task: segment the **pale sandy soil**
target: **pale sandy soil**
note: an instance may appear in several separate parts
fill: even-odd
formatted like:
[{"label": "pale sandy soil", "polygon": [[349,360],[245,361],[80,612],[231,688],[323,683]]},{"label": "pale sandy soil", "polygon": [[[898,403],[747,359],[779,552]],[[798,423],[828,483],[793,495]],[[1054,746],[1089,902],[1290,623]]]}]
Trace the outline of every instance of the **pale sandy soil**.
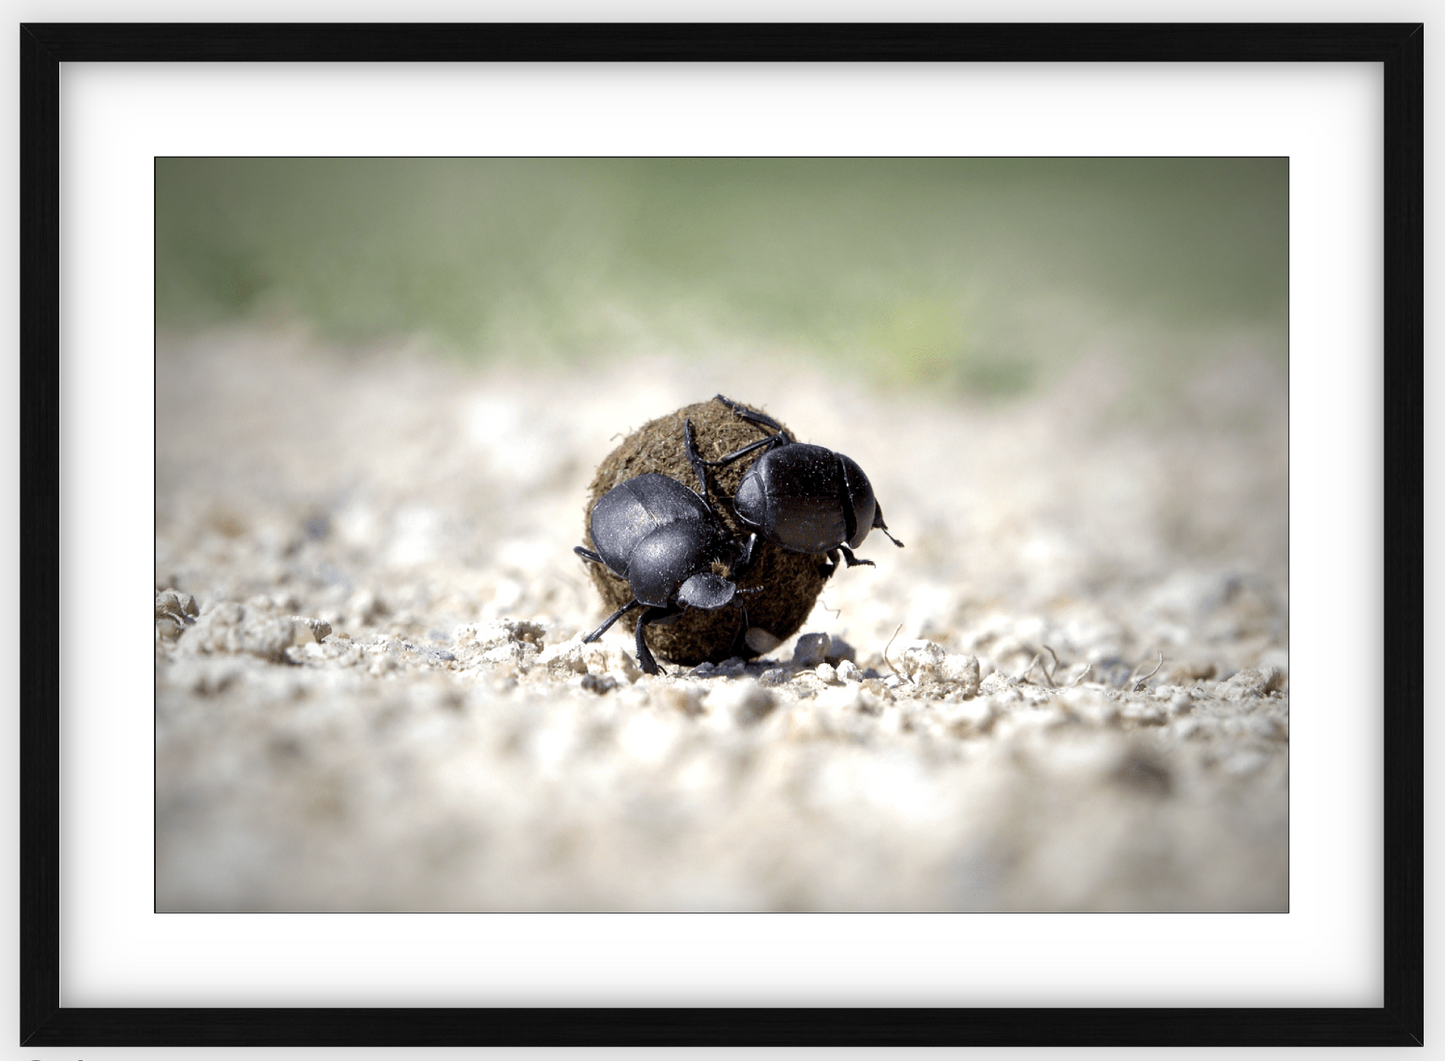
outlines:
[{"label": "pale sandy soil", "polygon": [[[158,361],[156,733],[158,907],[163,910],[1283,910],[1288,905],[1288,694],[1286,397],[1283,373],[1241,343],[1159,403],[1130,401],[1130,380],[1104,350],[1036,399],[984,408],[892,393],[775,359],[690,365],[660,357],[582,371],[477,370],[392,350],[342,356],[298,337],[256,332],[162,340]],[[903,551],[874,536],[859,551],[878,566],[838,572],[802,631],[759,661],[639,676],[625,623],[587,648],[578,641],[604,614],[577,556],[588,479],[618,438],[645,421],[720,391],[776,413],[803,439],[845,451],[867,470]]]}]

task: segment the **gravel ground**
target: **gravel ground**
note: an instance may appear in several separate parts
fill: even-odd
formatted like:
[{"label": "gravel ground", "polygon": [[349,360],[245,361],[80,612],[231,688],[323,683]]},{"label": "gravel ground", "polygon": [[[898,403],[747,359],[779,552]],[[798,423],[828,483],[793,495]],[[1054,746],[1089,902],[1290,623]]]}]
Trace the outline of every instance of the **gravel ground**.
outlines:
[{"label": "gravel ground", "polygon": [[[581,369],[470,368],[409,349],[334,352],[293,333],[217,332],[161,341],[158,356],[156,603],[157,899],[159,910],[1285,910],[1288,905],[1288,697],[1286,387],[1282,369],[1242,341],[1214,350],[1192,377],[1149,400],[1107,349],[1083,356],[1068,377],[1028,400],[981,407],[913,393],[884,393],[782,356],[689,363],[661,356]],[[799,633],[756,659],[640,675],[626,621],[591,646],[580,641],[606,614],[578,556],[587,487],[597,465],[629,430],[718,391],[771,411],[802,438],[847,452],[867,470],[902,550],[875,532],[858,552],[878,565],[838,571]]]}]

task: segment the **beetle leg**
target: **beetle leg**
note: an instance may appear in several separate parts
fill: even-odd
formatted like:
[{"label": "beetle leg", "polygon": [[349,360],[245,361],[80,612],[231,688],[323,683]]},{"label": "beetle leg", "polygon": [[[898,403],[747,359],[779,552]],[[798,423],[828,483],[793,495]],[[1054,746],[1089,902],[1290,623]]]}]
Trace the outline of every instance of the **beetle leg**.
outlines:
[{"label": "beetle leg", "polygon": [[589,550],[581,546],[576,546],[573,551],[587,560],[599,563],[605,563],[599,554],[591,550]]},{"label": "beetle leg", "polygon": [[840,545],[838,548],[842,553],[848,567],[861,566],[876,566],[873,561],[865,559],[857,559],[849,547]]},{"label": "beetle leg", "polygon": [[647,608],[639,615],[636,627],[636,652],[640,668],[647,674],[665,673],[659,667],[645,642],[644,633],[645,627],[649,624],[679,613],[682,609],[652,606]]},{"label": "beetle leg", "polygon": [[624,614],[641,603],[634,598],[631,602],[621,607],[610,616],[595,630],[582,639],[584,643],[591,643],[596,641]]},{"label": "beetle leg", "polygon": [[746,572],[751,565],[755,557],[755,549],[758,537],[756,533],[751,533],[741,548],[741,554],[739,558],[730,568],[730,575],[734,582]]},{"label": "beetle leg", "polygon": [[781,424],[765,414],[751,410],[719,394],[714,398],[725,405],[738,416],[755,424],[772,430],[781,434],[784,430]]},{"label": "beetle leg", "polygon": [[788,439],[781,434],[767,436],[752,442],[731,454],[716,460],[704,460],[703,463],[710,466],[720,466],[728,464],[757,449],[764,447],[769,447],[786,443]]},{"label": "beetle leg", "polygon": [[739,596],[734,599],[741,613],[741,625],[734,639],[731,647],[735,655],[743,656],[746,649],[746,636],[749,625],[747,610],[745,604]]},{"label": "beetle leg", "polygon": [[686,455],[696,474],[700,485],[699,493],[705,502],[707,498],[707,486],[705,474],[705,462],[696,448],[694,430],[689,419],[685,419],[684,431],[685,449]]},{"label": "beetle leg", "polygon": [[830,578],[838,568],[838,554],[836,548],[826,553],[829,563],[820,565],[818,569],[820,576],[825,579]]}]

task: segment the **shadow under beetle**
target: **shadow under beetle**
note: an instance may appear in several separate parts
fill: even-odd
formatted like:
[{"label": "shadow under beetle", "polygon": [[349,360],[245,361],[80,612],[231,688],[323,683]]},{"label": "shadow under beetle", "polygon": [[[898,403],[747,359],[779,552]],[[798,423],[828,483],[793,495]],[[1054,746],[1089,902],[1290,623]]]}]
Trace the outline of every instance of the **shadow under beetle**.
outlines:
[{"label": "shadow under beetle", "polygon": [[690,420],[685,422],[684,436],[687,456],[697,475],[704,499],[707,493],[705,466],[724,466],[758,449],[766,450],[746,472],[730,504],[739,522],[753,532],[746,547],[750,553],[758,535],[782,549],[798,553],[827,555],[829,563],[819,567],[825,579],[837,571],[839,551],[848,566],[873,565],[873,561],[857,559],[853,554],[874,527],[880,530],[899,548],[904,545],[888,531],[868,478],[856,462],[841,453],[790,439],[776,420],[749,409],[719,394],[715,398],[743,419],[773,432],[718,460],[706,460],[698,453]]},{"label": "shadow under beetle", "polygon": [[[656,675],[660,670],[644,639],[644,628],[650,624],[676,621],[688,607],[716,610],[735,602],[738,588],[713,570],[714,563],[725,564],[734,579],[752,562],[753,539],[742,545],[732,537],[704,500],[682,483],[659,473],[647,473],[624,481],[604,495],[592,509],[589,526],[595,552],[579,545],[573,550],[586,560],[601,563],[628,582],[634,597],[583,639],[585,643],[595,642],[627,611],[641,606],[636,626],[636,653],[642,671]],[[744,607],[742,629],[745,633],[748,621]]]}]

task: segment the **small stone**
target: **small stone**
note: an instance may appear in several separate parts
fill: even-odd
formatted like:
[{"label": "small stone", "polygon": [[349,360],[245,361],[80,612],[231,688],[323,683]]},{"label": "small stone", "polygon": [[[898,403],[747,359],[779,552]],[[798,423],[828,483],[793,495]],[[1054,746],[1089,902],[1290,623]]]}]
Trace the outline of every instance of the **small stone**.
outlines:
[{"label": "small stone", "polygon": [[169,616],[182,624],[193,621],[200,615],[194,596],[188,594],[184,594],[177,590],[169,589],[158,594],[155,604],[155,617]]},{"label": "small stone", "polygon": [[936,670],[940,680],[958,687],[958,691],[967,696],[976,696],[980,688],[980,666],[977,657],[973,655],[948,654],[944,658]]},{"label": "small stone", "polygon": [[1194,708],[1194,700],[1191,694],[1186,690],[1180,689],[1171,698],[1169,706],[1169,712],[1176,717],[1186,715],[1192,712]]},{"label": "small stone", "polygon": [[759,627],[750,627],[745,634],[744,641],[751,650],[760,655],[771,651],[781,644],[782,640],[778,638],[770,632]]},{"label": "small stone", "polygon": [[170,641],[178,639],[187,626],[196,622],[195,618],[199,613],[193,596],[174,590],[165,590],[157,596],[155,604],[156,635],[164,640]]},{"label": "small stone", "polygon": [[276,663],[285,663],[285,650],[292,645],[294,635],[291,621],[250,610],[236,602],[220,602],[200,617],[181,643],[181,650],[188,653],[211,654],[244,653]]},{"label": "small stone", "polygon": [[298,645],[313,643],[318,643],[331,634],[332,629],[329,623],[319,619],[292,615],[289,620],[292,624],[293,644]]},{"label": "small stone", "polygon": [[636,681],[643,673],[632,655],[615,642],[600,642],[584,643],[581,647],[581,658],[588,673],[596,675],[609,674],[620,676],[629,683]]},{"label": "small stone", "polygon": [[771,668],[762,672],[757,679],[761,685],[782,685],[787,683],[792,676],[790,671],[784,668]]},{"label": "small stone", "polygon": [[1284,693],[1288,686],[1288,674],[1284,668],[1273,666],[1261,668],[1266,677],[1266,691],[1270,693]]},{"label": "small stone", "polygon": [[839,680],[836,668],[825,662],[817,665],[814,672],[821,681],[826,684],[837,684]]},{"label": "small stone", "polygon": [[933,641],[917,641],[905,648],[901,655],[900,670],[911,679],[919,683],[937,678],[937,670],[946,658],[946,653],[942,646]]},{"label": "small stone", "polygon": [[511,642],[525,642],[541,647],[545,638],[545,625],[524,620],[506,619],[495,619],[462,626],[456,631],[456,640],[459,645],[475,642],[479,646],[484,648]]},{"label": "small stone", "polygon": [[827,633],[808,633],[800,636],[795,646],[792,661],[795,666],[802,668],[812,668],[823,662],[828,654],[831,640]]},{"label": "small stone", "polygon": [[588,667],[583,657],[583,645],[579,637],[547,647],[539,656],[538,665],[543,668],[548,676],[555,679],[563,679],[571,675],[588,673]]},{"label": "small stone", "polygon": [[1280,690],[1282,683],[1281,673],[1275,668],[1271,667],[1264,671],[1252,668],[1244,668],[1219,685],[1216,692],[1220,698],[1234,702],[1265,697],[1269,692]]},{"label": "small stone", "polygon": [[836,673],[839,679],[849,683],[862,681],[862,672],[852,660],[844,659],[837,664]]},{"label": "small stone", "polygon": [[719,685],[708,693],[702,705],[712,719],[738,726],[747,726],[755,724],[768,715],[776,705],[776,699],[773,693],[756,682],[744,679]]},{"label": "small stone", "polygon": [[861,687],[865,690],[874,695],[880,697],[887,697],[891,695],[890,687],[881,679],[876,677],[863,677],[861,680]]},{"label": "small stone", "polygon": [[604,675],[600,676],[589,673],[582,678],[580,685],[582,689],[601,695],[606,693],[617,687],[619,683],[613,677]]},{"label": "small stone", "polygon": [[982,680],[978,686],[978,692],[982,695],[992,695],[1009,688],[1014,684],[1012,679],[1000,672],[995,671]]}]

